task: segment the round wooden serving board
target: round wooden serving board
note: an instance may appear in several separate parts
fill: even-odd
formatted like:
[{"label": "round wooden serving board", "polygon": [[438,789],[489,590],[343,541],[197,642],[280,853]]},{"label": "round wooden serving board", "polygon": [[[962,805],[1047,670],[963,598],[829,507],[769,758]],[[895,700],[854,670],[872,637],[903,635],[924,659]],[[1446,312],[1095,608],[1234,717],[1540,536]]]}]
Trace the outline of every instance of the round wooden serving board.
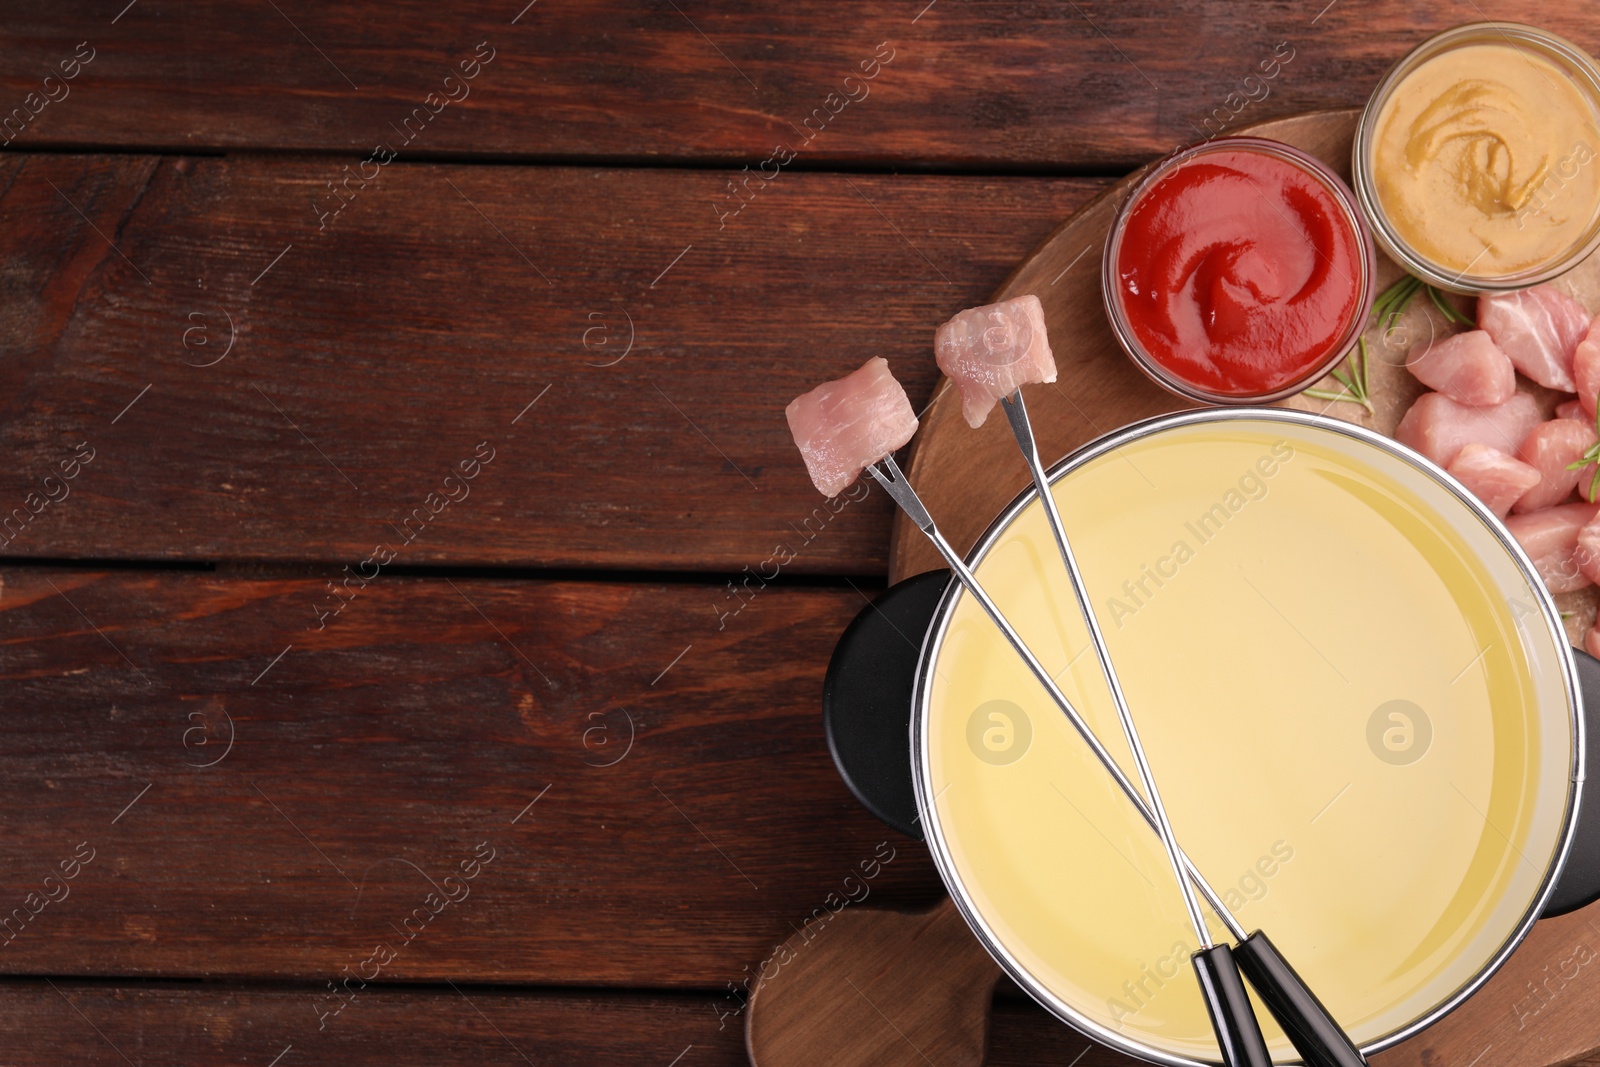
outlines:
[{"label": "round wooden serving board", "polygon": [[[1150,383],[1124,356],[1106,322],[1099,281],[1102,251],[1114,215],[1141,170],[1115,185],[1075,214],[1027,257],[993,296],[996,301],[1033,292],[1042,300],[1058,371],[1056,384],[1028,386],[1027,402],[1046,464],[1126,423],[1190,406]],[[1542,921],[1505,966],[1464,1006],[1417,1037],[1374,1059],[1376,1067],[1553,1067],[1574,1062],[1600,1049],[1600,907],[1599,903],[1565,917]],[[996,969],[982,954],[956,954],[967,963],[955,964],[948,938],[904,938],[902,929],[920,931],[945,905],[917,924],[885,913],[883,938],[896,942],[897,963],[873,956],[876,921],[861,912],[854,935],[825,951],[811,950],[807,964],[752,1003],[751,1051],[764,1067],[790,1062],[865,1063],[849,1051],[860,1039],[829,1040],[831,1009],[819,995],[869,956],[864,972],[918,974],[920,995],[899,998],[888,987],[874,1010],[900,1017],[902,1032],[951,1031],[951,1052],[987,1020],[986,991]],[[942,379],[910,450],[909,477],[948,539],[963,553],[1029,480],[1004,419],[992,418],[978,431],[964,424],[957,393]],[[1402,367],[1409,344],[1454,329],[1420,294],[1388,338],[1368,330],[1374,415],[1358,404],[1293,397],[1284,406],[1322,412],[1390,434],[1421,388]],[[1341,110],[1275,120],[1240,131],[1293,144],[1323,160],[1347,179],[1357,110]],[[943,565],[916,528],[897,515],[892,537],[891,582]],[[1557,283],[1593,310],[1600,309],[1600,257],[1594,257]],[[1557,597],[1575,644],[1595,619],[1596,589]],[[873,1048],[872,1063],[922,1063],[916,1052],[900,1058],[886,1048]],[[1379,254],[1379,291],[1400,277],[1400,268]],[[1557,397],[1519,378],[1519,386],[1552,410]],[[765,1029],[756,1016],[782,1016],[792,1024]],[[951,1010],[960,996],[938,994],[966,988],[967,1013]],[[1096,1063],[1132,1062],[1103,1049]],[[767,1044],[782,1033],[791,1058]],[[917,959],[924,939],[937,961]],[[977,1063],[970,1050],[950,1062]],[[1317,388],[1340,391],[1330,378]]]}]

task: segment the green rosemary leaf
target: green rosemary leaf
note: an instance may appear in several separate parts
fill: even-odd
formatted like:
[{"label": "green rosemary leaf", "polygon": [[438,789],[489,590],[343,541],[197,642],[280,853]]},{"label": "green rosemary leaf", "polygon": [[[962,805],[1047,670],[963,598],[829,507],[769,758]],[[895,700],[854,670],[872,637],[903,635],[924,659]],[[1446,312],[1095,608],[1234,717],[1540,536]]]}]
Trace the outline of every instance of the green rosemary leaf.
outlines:
[{"label": "green rosemary leaf", "polygon": [[1374,300],[1372,321],[1381,325],[1387,331],[1404,311],[1422,284],[1420,280],[1410,275],[1404,275]]},{"label": "green rosemary leaf", "polygon": [[1576,461],[1567,465],[1565,469],[1570,470],[1580,470],[1593,464],[1600,463],[1600,443],[1589,449]]},{"label": "green rosemary leaf", "polygon": [[1475,325],[1474,321],[1447,301],[1439,290],[1430,285],[1426,287],[1431,301],[1447,320],[1460,324],[1471,326]]},{"label": "green rosemary leaf", "polygon": [[1305,396],[1328,401],[1357,403],[1366,408],[1370,414],[1375,414],[1375,408],[1371,401],[1370,379],[1369,374],[1370,364],[1365,337],[1358,339],[1357,349],[1345,360],[1349,370],[1334,369],[1330,375],[1346,388],[1340,392],[1308,389],[1303,392]]}]

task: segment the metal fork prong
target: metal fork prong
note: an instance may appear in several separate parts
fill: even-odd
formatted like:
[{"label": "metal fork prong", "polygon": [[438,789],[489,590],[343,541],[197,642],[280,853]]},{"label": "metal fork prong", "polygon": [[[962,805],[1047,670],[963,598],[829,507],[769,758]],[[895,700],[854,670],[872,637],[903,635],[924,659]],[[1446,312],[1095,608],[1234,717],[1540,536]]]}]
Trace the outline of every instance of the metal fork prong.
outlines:
[{"label": "metal fork prong", "polygon": [[865,469],[889,494],[906,515],[926,534],[932,534],[935,528],[932,518],[891,455],[885,457],[876,464],[870,465]]}]

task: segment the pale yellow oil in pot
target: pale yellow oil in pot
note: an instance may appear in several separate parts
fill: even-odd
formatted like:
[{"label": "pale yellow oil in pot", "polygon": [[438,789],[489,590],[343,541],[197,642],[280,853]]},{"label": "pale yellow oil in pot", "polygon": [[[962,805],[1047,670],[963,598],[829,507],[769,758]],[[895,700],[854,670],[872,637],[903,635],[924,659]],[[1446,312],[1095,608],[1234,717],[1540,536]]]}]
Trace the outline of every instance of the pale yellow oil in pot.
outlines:
[{"label": "pale yellow oil in pot", "polygon": [[[1441,482],[1372,445],[1314,426],[1249,416],[1169,427],[1092,459],[1058,479],[1054,490],[1180,842],[1247,929],[1264,928],[1358,1043],[1369,1044],[1424,1017],[1468,984],[1523,926],[1562,844],[1575,748],[1564,655],[1538,597],[1492,530]],[[1031,990],[1078,1023],[1171,1058],[1215,1059],[1216,1047],[1188,959],[1196,944],[1160,843],[970,597],[959,595],[924,683],[917,768],[941,863],[975,920]],[[1134,781],[1138,779],[1040,507],[1031,502],[995,538],[976,568],[980,580]],[[1297,1059],[1264,1010],[1259,1011],[1276,1058]]]}]

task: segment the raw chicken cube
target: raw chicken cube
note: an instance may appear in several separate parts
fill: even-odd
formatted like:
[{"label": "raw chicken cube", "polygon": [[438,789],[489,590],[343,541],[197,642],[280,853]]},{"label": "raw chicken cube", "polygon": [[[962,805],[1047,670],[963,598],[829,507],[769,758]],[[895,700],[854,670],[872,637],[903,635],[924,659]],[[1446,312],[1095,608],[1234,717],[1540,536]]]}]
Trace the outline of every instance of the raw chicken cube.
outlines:
[{"label": "raw chicken cube", "polygon": [[1477,323],[1480,329],[1487,331],[1519,371],[1540,385],[1567,392],[1576,392],[1573,370],[1575,349],[1590,327],[1592,318],[1583,305],[1548,284],[1529,289],[1480,297],[1477,308]]},{"label": "raw chicken cube", "polygon": [[1029,294],[1002,302],[962,311],[939,327],[935,336],[936,364],[960,389],[964,419],[974,428],[981,426],[997,401],[1013,393],[1020,385],[1056,381],[1056,367],[1047,338],[1042,306],[1037,296]]},{"label": "raw chicken cube", "polygon": [[1515,368],[1485,330],[1474,330],[1448,336],[1414,348],[1407,360],[1407,368],[1422,383],[1463,404],[1482,407],[1505,403],[1515,392]]},{"label": "raw chicken cube", "polygon": [[1415,449],[1441,467],[1448,467],[1466,444],[1477,442],[1513,455],[1525,436],[1542,420],[1538,404],[1526,393],[1517,393],[1504,403],[1493,407],[1479,408],[1461,404],[1440,393],[1434,392],[1420,396],[1397,426],[1395,436],[1401,443]]},{"label": "raw chicken cube", "polygon": [[873,357],[857,370],[840,379],[824,383],[792,401],[786,410],[788,424],[815,486],[826,496],[834,496],[853,483],[865,468],[909,442],[919,424],[903,388],[893,376],[884,358]]},{"label": "raw chicken cube", "polygon": [[1539,483],[1541,475],[1538,469],[1497,449],[1477,442],[1465,445],[1447,468],[1448,472],[1484,503],[1498,517],[1503,519],[1522,496]]},{"label": "raw chicken cube", "polygon": [[1554,417],[1558,419],[1572,419],[1580,421],[1593,421],[1593,411],[1586,412],[1579,399],[1575,398],[1559,403],[1554,410]]},{"label": "raw chicken cube", "polygon": [[1528,514],[1514,515],[1506,521],[1506,527],[1523,547],[1551,593],[1569,592],[1586,587],[1590,582],[1578,565],[1578,539],[1580,530],[1600,512],[1600,504],[1573,503],[1559,505]]},{"label": "raw chicken cube", "polygon": [[1595,416],[1597,393],[1600,393],[1600,319],[1596,319],[1575,348],[1573,367],[1573,375],[1578,395],[1577,399],[1591,419]]},{"label": "raw chicken cube", "polygon": [[1592,582],[1600,582],[1600,521],[1592,520],[1579,530],[1577,543],[1576,561],[1582,574]]},{"label": "raw chicken cube", "polygon": [[[1564,419],[1555,419],[1538,425],[1526,437],[1516,453],[1519,459],[1538,470],[1541,480],[1514,504],[1514,509],[1519,515],[1536,511],[1564,502],[1579,484],[1580,478],[1593,478],[1593,464],[1581,469],[1568,469],[1569,465],[1581,459],[1599,440],[1594,427],[1586,422]],[[1589,488],[1586,480],[1582,488]]]}]

